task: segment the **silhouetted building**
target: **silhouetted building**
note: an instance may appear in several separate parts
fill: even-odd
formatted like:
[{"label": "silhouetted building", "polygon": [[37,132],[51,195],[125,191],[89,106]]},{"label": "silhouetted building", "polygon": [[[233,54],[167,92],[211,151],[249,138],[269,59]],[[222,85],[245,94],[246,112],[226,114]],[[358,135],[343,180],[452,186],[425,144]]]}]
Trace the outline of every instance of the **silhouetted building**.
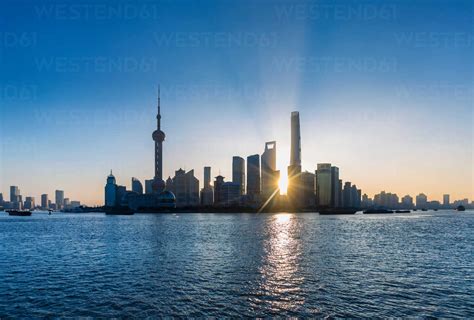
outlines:
[{"label": "silhouetted building", "polygon": [[17,201],[17,196],[21,195],[20,194],[20,192],[18,186],[10,186],[10,202],[13,202]]},{"label": "silhouetted building", "polygon": [[351,207],[356,208],[360,208],[361,206],[361,191],[359,188],[358,190],[356,185],[352,185],[351,190]]},{"label": "silhouetted building", "polygon": [[416,196],[416,207],[420,209],[427,208],[427,196],[425,194],[421,193],[420,194]]},{"label": "silhouetted building", "polygon": [[240,184],[231,182],[225,182],[221,185],[220,192],[220,204],[227,206],[240,204],[241,197],[241,193]]},{"label": "silhouetted building", "polygon": [[223,189],[224,179],[226,179],[222,176],[220,175],[216,177],[215,176],[214,187],[214,204],[216,204],[218,205],[223,203]]},{"label": "silhouetted building", "polygon": [[300,125],[299,112],[295,111],[291,113],[291,135],[290,158],[290,164],[288,168],[288,188],[287,193],[290,203],[298,207],[301,205],[300,191],[301,187],[301,146]]},{"label": "silhouetted building", "polygon": [[276,144],[275,140],[270,142],[266,142],[264,151],[261,157],[261,193],[264,200],[265,201],[273,195],[277,193],[278,187],[278,183],[280,176],[280,172],[276,170]]},{"label": "silhouetted building", "polygon": [[26,197],[25,200],[24,207],[25,209],[29,209],[30,210],[35,208],[35,201],[34,197]]},{"label": "silhouetted building", "polygon": [[136,178],[132,177],[131,184],[131,188],[133,193],[134,192],[138,194],[143,194],[143,187],[140,181]]},{"label": "silhouetted building", "polygon": [[372,207],[373,206],[373,202],[371,198],[369,198],[367,194],[365,194],[362,196],[361,207],[366,208]]},{"label": "silhouetted building", "polygon": [[[258,154],[247,156],[247,193],[249,200],[253,202],[255,201],[259,201],[261,188],[260,183],[260,158]],[[214,185],[215,189],[217,187]]]},{"label": "silhouetted building", "polygon": [[42,194],[41,197],[41,208],[44,210],[49,209],[48,200],[48,194]]},{"label": "silhouetted building", "polygon": [[71,201],[71,204],[70,205],[72,209],[74,209],[80,207],[81,204],[80,201]]},{"label": "silhouetted building", "polygon": [[232,182],[240,185],[240,195],[246,194],[245,193],[245,162],[243,158],[238,156],[234,156],[232,162]]},{"label": "silhouetted building", "polygon": [[339,200],[338,199],[339,207],[343,207],[344,206],[343,197],[343,186],[342,179],[339,179],[338,184],[338,192],[339,192],[338,196]]},{"label": "silhouetted building", "polygon": [[302,192],[301,199],[303,208],[304,207],[311,207],[315,205],[316,199],[315,190],[316,184],[315,186],[316,177],[313,173],[305,171],[301,173],[301,178]]},{"label": "silhouetted building", "polygon": [[213,189],[210,183],[211,175],[211,167],[204,167],[204,186],[201,190],[201,204],[207,206],[211,206],[214,202],[214,194]]},{"label": "silhouetted building", "polygon": [[443,206],[447,208],[448,207],[450,206],[450,195],[448,194],[444,194],[443,197]]},{"label": "silhouetted building", "polygon": [[107,178],[107,182],[105,186],[105,206],[110,207],[112,207],[116,205],[117,193],[117,187],[115,178],[111,171]]},{"label": "silhouetted building", "polygon": [[126,197],[127,193],[126,187],[125,186],[117,185],[116,188],[116,201],[115,205],[120,206],[128,206],[128,198]]},{"label": "silhouetted building", "polygon": [[332,166],[331,169],[331,204],[330,202],[331,207],[339,207],[341,206],[340,199],[340,192],[341,192],[339,184],[339,168],[335,166]]},{"label": "silhouetted building", "polygon": [[61,210],[64,206],[64,191],[62,190],[56,190],[55,193],[55,198],[56,208],[57,210]]},{"label": "silhouetted building", "polygon": [[317,164],[317,169],[315,173],[316,175],[316,201],[318,206],[327,207],[331,206],[331,202],[332,188],[331,184],[332,180],[331,173],[331,164],[327,163],[323,163],[321,164]]},{"label": "silhouetted building", "polygon": [[194,175],[194,170],[191,170],[186,173],[181,167],[179,170],[175,171],[175,175],[172,180],[172,184],[169,190],[173,192],[176,198],[176,207],[191,206],[195,206],[199,205],[199,181]]},{"label": "silhouetted building", "polygon": [[346,182],[344,183],[343,194],[343,206],[347,208],[352,207],[352,202],[353,204],[352,197],[352,191],[351,182]]},{"label": "silhouetted building", "polygon": [[153,192],[153,179],[148,179],[150,180],[145,180],[145,194],[152,194]]},{"label": "silhouetted building", "polygon": [[401,200],[401,204],[404,209],[410,209],[414,208],[413,198],[409,195],[405,195]]}]

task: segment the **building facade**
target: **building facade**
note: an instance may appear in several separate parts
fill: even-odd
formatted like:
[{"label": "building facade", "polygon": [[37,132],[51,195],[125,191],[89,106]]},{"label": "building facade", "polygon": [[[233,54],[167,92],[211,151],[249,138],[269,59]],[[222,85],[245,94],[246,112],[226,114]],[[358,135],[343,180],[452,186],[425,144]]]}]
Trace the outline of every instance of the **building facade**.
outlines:
[{"label": "building facade", "polygon": [[240,195],[246,194],[245,193],[245,161],[242,157],[236,156],[234,156],[232,160],[232,182],[235,183],[239,184],[240,188]]},{"label": "building facade", "polygon": [[278,183],[280,176],[280,172],[276,170],[276,141],[265,142],[265,148],[263,153],[261,157],[261,193],[264,200],[268,199],[277,192],[278,188]]},{"label": "building facade", "polygon": [[260,155],[256,154],[247,157],[247,194],[250,201],[259,201],[260,199],[261,188],[260,175]]},{"label": "building facade", "polygon": [[331,164],[327,163],[323,163],[321,164],[317,164],[317,169],[315,173],[316,175],[316,200],[318,206],[327,207],[331,206],[332,185],[331,168]]}]

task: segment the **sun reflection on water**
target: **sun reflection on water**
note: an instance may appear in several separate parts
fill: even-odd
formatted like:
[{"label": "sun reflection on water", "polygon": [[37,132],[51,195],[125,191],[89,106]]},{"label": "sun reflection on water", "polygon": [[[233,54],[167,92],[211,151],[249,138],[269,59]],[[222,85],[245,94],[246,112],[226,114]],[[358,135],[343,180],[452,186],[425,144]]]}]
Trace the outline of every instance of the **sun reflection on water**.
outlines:
[{"label": "sun reflection on water", "polygon": [[270,219],[266,232],[267,237],[264,242],[264,258],[260,269],[261,277],[261,281],[258,291],[258,298],[253,301],[256,305],[265,305],[271,310],[275,312],[286,311],[295,311],[304,304],[304,299],[301,288],[304,278],[299,271],[299,261],[301,257],[301,241],[299,237],[299,227],[297,221],[297,217],[293,214],[277,214]]}]

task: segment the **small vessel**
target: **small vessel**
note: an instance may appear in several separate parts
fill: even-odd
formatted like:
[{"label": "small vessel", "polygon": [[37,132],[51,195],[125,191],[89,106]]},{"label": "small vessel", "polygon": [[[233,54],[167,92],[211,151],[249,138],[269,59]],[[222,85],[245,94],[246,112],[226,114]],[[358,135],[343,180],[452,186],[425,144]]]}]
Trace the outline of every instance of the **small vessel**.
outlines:
[{"label": "small vessel", "polygon": [[396,210],[395,213],[409,213],[412,211],[408,210]]},{"label": "small vessel", "polygon": [[135,213],[128,207],[108,207],[110,208],[105,208],[105,211],[106,215],[132,215]]},{"label": "small vessel", "polygon": [[458,211],[465,211],[466,210],[464,206],[460,205],[455,209]]},{"label": "small vessel", "polygon": [[392,210],[382,209],[368,209],[362,212],[365,214],[389,214],[394,212]]},{"label": "small vessel", "polygon": [[423,211],[428,211],[428,209],[424,208],[420,209]]},{"label": "small vessel", "polygon": [[28,210],[18,210],[13,209],[5,211],[11,216],[31,216],[32,212]]},{"label": "small vessel", "polygon": [[349,208],[325,208],[327,209],[322,209],[318,211],[320,215],[331,215],[350,214],[354,214],[358,211],[357,209]]}]

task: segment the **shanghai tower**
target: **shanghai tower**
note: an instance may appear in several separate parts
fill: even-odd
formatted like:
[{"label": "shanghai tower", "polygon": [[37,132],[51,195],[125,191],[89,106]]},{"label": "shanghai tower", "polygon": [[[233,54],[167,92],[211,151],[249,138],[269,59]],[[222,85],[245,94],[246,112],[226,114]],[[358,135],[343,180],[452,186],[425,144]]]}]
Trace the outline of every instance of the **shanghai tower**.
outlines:
[{"label": "shanghai tower", "polygon": [[300,123],[299,112],[295,111],[291,113],[291,139],[290,160],[290,164],[288,168],[288,190],[287,192],[290,203],[297,206],[299,205],[299,191],[300,187],[301,165],[301,144],[300,127]]},{"label": "shanghai tower", "polygon": [[163,180],[162,168],[163,162],[163,149],[162,145],[165,138],[165,133],[161,129],[161,124],[160,101],[160,89],[158,86],[158,107],[157,105],[158,110],[156,118],[157,120],[157,129],[153,132],[152,137],[155,143],[155,170],[154,177],[152,185],[152,189],[154,193],[159,193],[163,191],[165,187],[165,183]]}]

